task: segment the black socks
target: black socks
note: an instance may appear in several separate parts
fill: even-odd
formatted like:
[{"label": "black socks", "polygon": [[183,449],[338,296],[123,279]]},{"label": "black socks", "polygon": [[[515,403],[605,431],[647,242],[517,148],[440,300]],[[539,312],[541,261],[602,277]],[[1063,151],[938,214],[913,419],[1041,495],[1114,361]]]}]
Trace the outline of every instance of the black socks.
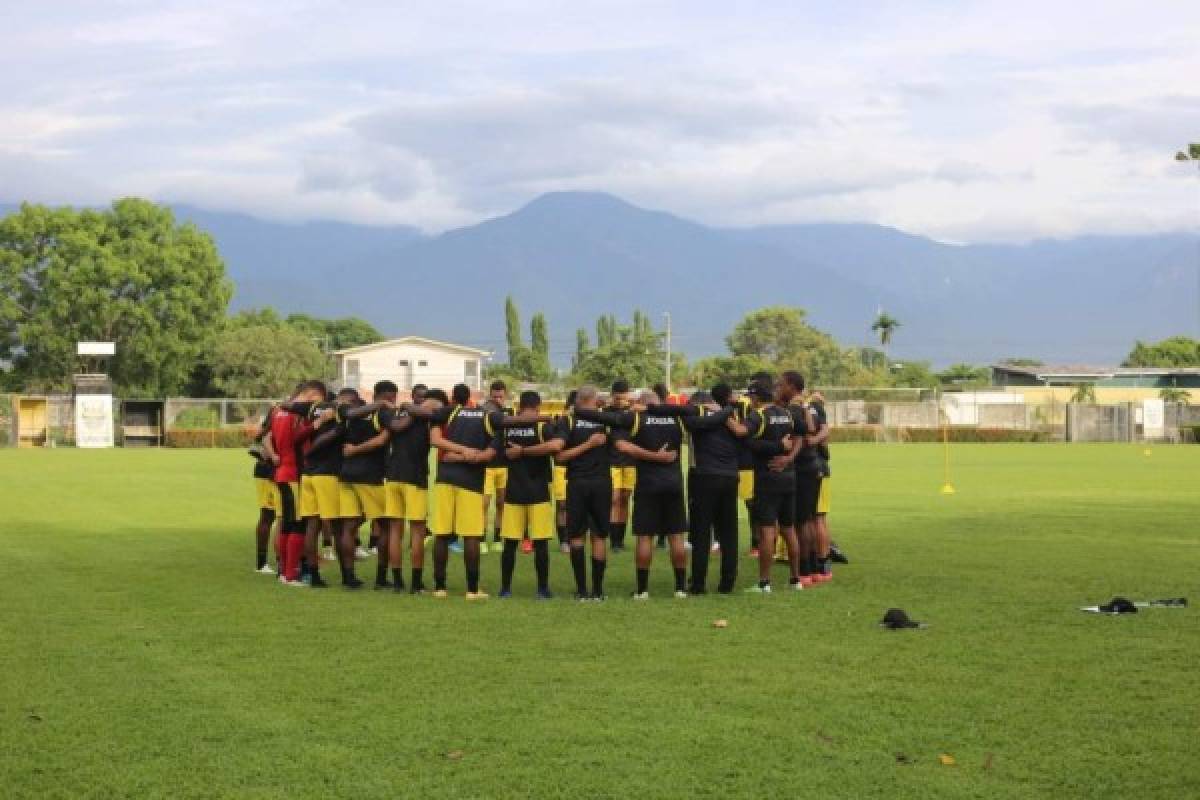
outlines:
[{"label": "black socks", "polygon": [[512,578],[515,568],[516,555],[519,543],[514,539],[504,540],[501,560],[502,582],[501,587],[502,591],[510,591]]},{"label": "black socks", "polygon": [[537,578],[538,590],[543,591],[548,590],[549,548],[549,541],[544,539],[534,540],[534,551],[535,569]]},{"label": "black socks", "polygon": [[586,566],[584,550],[581,541],[580,543],[571,545],[570,554],[570,559],[573,572],[577,587],[576,591],[581,596],[586,596],[587,592],[586,570]]},{"label": "black socks", "polygon": [[647,592],[649,571],[649,568],[637,568],[636,572],[637,588],[637,593],[640,594]]},{"label": "black socks", "polygon": [[675,589],[678,593],[686,590],[686,568],[674,568],[675,585]]},{"label": "black socks", "polygon": [[603,584],[606,565],[606,561],[602,559],[591,558],[593,595],[598,597],[603,595]]}]

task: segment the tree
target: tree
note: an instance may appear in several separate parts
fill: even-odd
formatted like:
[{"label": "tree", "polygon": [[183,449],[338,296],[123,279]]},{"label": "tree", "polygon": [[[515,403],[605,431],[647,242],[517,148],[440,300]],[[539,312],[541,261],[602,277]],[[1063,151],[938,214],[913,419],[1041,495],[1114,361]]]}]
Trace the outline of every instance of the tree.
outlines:
[{"label": "tree", "polygon": [[904,362],[890,372],[891,384],[896,387],[927,388],[931,389],[937,387],[939,383],[938,377],[932,372],[929,362],[921,361]]},{"label": "tree", "polygon": [[597,347],[600,348],[612,345],[616,339],[617,325],[615,316],[611,315],[607,315],[599,318],[596,324],[596,331]]},{"label": "tree", "polygon": [[47,389],[66,389],[76,365],[75,345],[80,340],[115,341],[116,354],[107,367],[120,393],[164,396],[183,390],[196,365],[222,327],[232,290],[222,261],[211,238],[191,224],[177,224],[170,210],[142,199],[125,198],[100,211],[27,205],[0,221],[0,357],[12,357],[15,371],[29,384]]},{"label": "tree", "polygon": [[805,320],[805,311],[801,308],[776,306],[756,310],[746,315],[725,340],[732,356],[754,357],[772,371],[791,369],[799,370],[811,384],[835,385],[870,384],[881,382],[883,376],[863,366],[861,355],[857,351],[841,348],[832,336],[809,325]]},{"label": "tree", "polygon": [[665,354],[660,336],[640,337],[634,326],[617,325],[608,344],[591,349],[575,371],[577,379],[589,382],[604,384],[618,377],[628,380],[633,386],[648,386],[663,379],[664,375]]},{"label": "tree", "polygon": [[554,375],[550,364],[549,349],[548,326],[544,315],[540,311],[531,318],[531,343],[530,372],[529,379],[537,381],[547,381]]},{"label": "tree", "polygon": [[733,387],[738,388],[747,386],[752,375],[761,371],[771,371],[774,366],[756,355],[731,355],[729,356],[714,356],[698,360],[692,364],[688,377],[689,382],[695,386],[710,387],[718,383],[726,383]]},{"label": "tree", "polygon": [[951,366],[941,372],[937,373],[937,378],[943,386],[953,386],[961,388],[976,388],[990,385],[991,381],[990,370],[986,367],[978,367],[963,363],[958,363]]},{"label": "tree", "polygon": [[229,328],[218,335],[210,358],[213,384],[222,394],[232,397],[272,398],[285,396],[294,386],[298,378],[318,377],[324,374],[325,356],[308,336],[291,326],[248,325]]},{"label": "tree", "polygon": [[1095,384],[1090,382],[1083,382],[1074,385],[1074,390],[1069,400],[1070,403],[1077,404],[1096,404]]},{"label": "tree", "polygon": [[886,358],[893,338],[896,331],[902,324],[895,318],[881,310],[872,325],[871,330],[877,333]]},{"label": "tree", "polygon": [[357,317],[349,317],[330,319],[324,319],[301,313],[292,313],[285,320],[287,325],[308,336],[324,351],[329,352],[383,341],[385,336],[367,321]]},{"label": "tree", "polygon": [[505,303],[506,337],[508,356],[508,369],[510,373],[518,376],[527,381],[532,370],[532,355],[529,349],[523,343],[518,309],[512,297],[507,295]]},{"label": "tree", "polygon": [[1144,343],[1138,340],[1121,366],[1127,367],[1200,367],[1200,341],[1184,336],[1174,336],[1156,343]]},{"label": "tree", "polygon": [[576,330],[576,350],[572,362],[572,369],[576,370],[585,359],[591,348],[587,331],[584,327]]}]

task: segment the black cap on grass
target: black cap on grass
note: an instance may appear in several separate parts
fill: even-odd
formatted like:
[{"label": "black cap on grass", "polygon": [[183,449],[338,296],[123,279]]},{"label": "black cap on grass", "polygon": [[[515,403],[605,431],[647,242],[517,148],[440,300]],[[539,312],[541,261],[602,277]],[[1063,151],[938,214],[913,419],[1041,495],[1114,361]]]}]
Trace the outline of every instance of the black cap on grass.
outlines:
[{"label": "black cap on grass", "polygon": [[1116,596],[1109,603],[1099,606],[1101,612],[1114,614],[1137,613],[1139,609],[1131,601],[1124,597]]},{"label": "black cap on grass", "polygon": [[884,627],[891,629],[916,628],[921,627],[921,623],[911,619],[903,609],[893,608],[887,610],[880,624]]}]

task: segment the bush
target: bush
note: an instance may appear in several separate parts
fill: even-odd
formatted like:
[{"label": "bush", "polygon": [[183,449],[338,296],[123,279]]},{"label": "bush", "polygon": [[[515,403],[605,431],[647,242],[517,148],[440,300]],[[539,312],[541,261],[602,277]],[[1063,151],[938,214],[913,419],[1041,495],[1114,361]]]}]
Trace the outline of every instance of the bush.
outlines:
[{"label": "bush", "polygon": [[1188,439],[1187,434],[1183,432],[1190,430],[1191,434],[1190,438],[1191,442],[1200,444],[1200,424],[1194,424],[1190,425],[1185,425],[1180,428],[1182,441],[1187,441]]},{"label": "bush", "polygon": [[213,429],[171,429],[166,432],[164,442],[165,446],[180,448],[240,448],[247,447],[254,441],[254,432],[239,428],[229,428]]},{"label": "bush", "polygon": [[831,427],[830,431],[830,443],[849,442],[868,442],[873,443],[880,440],[880,432],[878,426],[871,425]]},{"label": "bush", "polygon": [[182,410],[169,423],[173,429],[184,429],[200,431],[211,431],[215,422],[219,420],[219,408],[215,406],[206,406],[204,407],[190,407]]}]

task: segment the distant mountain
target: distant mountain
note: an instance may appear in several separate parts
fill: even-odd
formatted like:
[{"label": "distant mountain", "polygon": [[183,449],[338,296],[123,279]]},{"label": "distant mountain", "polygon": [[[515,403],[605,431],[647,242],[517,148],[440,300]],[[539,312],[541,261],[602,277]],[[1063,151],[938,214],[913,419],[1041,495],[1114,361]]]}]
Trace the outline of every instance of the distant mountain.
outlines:
[{"label": "distant mountain", "polygon": [[179,206],[176,213],[213,233],[236,286],[234,307],[272,305],[285,312],[363,316],[388,334],[416,333],[496,349],[503,358],[503,299],[512,293],[526,317],[541,309],[548,316],[554,362],[568,364],[577,326],[592,331],[597,315],[612,312],[625,319],[638,307],[660,322],[663,310],[672,312],[676,347],[694,357],[723,351],[723,337],[746,311],[779,302],[807,308],[812,322],[849,344],[870,343],[870,323],[880,306],[903,321],[892,348],[897,357],[922,358],[942,364],[958,361],[984,362],[1015,355],[1034,355],[1049,361],[1108,363],[1121,359],[1136,338],[1153,339],[1197,329],[1200,263],[1197,237],[1188,235],[1100,236],[1016,245],[949,245],[881,226],[865,224],[805,224],[736,229],[712,228],[659,211],[644,210],[608,194],[569,192],[545,194],[510,214],[429,238],[409,227],[376,227],[327,222],[288,224]]}]

